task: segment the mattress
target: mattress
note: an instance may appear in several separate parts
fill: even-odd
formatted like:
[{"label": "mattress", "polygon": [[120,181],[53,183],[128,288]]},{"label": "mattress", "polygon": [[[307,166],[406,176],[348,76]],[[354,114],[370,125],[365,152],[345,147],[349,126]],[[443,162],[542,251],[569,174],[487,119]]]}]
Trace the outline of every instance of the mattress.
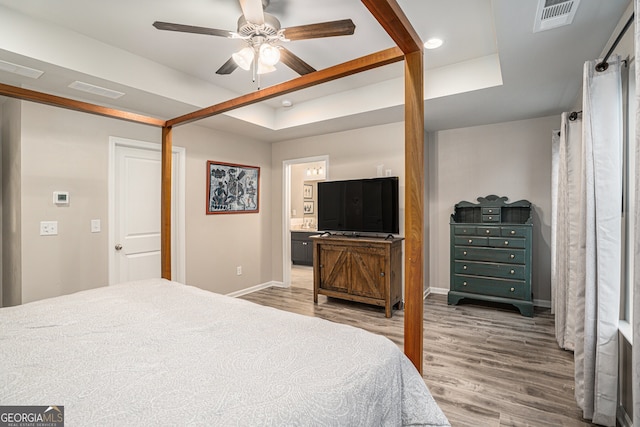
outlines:
[{"label": "mattress", "polygon": [[448,421],[432,397],[419,373],[396,345],[386,338],[353,327],[282,311],[161,279],[154,279],[111,286],[12,307],[0,309],[0,405],[64,405],[66,426],[127,425],[243,425],[397,426],[402,425],[445,426]]}]

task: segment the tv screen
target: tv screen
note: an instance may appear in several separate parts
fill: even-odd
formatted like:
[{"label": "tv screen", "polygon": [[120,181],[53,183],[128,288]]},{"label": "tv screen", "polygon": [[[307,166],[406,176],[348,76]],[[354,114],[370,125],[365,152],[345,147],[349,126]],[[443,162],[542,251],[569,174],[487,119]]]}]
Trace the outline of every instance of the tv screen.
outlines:
[{"label": "tv screen", "polygon": [[399,216],[398,177],[384,177],[378,178],[349,180],[343,181],[324,181],[318,182],[318,223],[318,230],[323,231],[350,232],[355,233],[384,233],[395,234],[399,233]]}]

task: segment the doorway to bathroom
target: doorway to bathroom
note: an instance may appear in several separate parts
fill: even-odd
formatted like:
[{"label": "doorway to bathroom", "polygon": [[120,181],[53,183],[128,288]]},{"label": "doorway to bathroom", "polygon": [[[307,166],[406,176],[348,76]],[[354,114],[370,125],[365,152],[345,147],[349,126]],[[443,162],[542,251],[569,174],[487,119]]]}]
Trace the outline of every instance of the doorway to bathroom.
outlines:
[{"label": "doorway to bathroom", "polygon": [[327,155],[288,160],[283,162],[284,181],[283,202],[283,283],[287,286],[312,287],[312,245],[308,237],[317,231],[317,183],[328,179],[329,158]]}]

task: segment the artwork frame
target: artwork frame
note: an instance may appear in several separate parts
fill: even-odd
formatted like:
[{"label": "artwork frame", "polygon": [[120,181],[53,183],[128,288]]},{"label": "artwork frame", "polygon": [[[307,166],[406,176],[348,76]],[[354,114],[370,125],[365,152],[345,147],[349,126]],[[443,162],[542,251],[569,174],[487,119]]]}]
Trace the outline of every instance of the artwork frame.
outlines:
[{"label": "artwork frame", "polygon": [[207,160],[206,181],[207,188],[206,199],[206,214],[258,213],[260,197],[260,168],[261,167]]},{"label": "artwork frame", "polygon": [[313,196],[313,186],[309,184],[304,184],[303,187],[303,198],[306,199],[311,199]]},{"label": "artwork frame", "polygon": [[312,201],[304,201],[303,204],[303,214],[313,214],[314,212],[314,202]]}]

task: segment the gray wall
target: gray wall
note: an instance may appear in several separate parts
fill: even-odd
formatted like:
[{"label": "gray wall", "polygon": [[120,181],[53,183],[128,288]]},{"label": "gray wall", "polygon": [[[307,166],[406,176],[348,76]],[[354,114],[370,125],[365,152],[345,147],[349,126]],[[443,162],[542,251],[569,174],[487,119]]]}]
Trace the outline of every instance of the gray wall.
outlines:
[{"label": "gray wall", "polygon": [[[176,127],[173,132],[173,144],[186,148],[186,283],[216,292],[226,294],[272,281],[271,260],[271,228],[272,196],[271,149],[270,144],[216,131],[195,124]],[[260,167],[259,200],[259,213],[206,215],[206,160],[241,164]],[[236,275],[236,266],[242,266],[242,276]]]},{"label": "gray wall", "polygon": [[[110,136],[160,143],[161,131],[157,128],[32,103],[10,100],[5,103],[3,118],[3,265],[4,304],[17,304],[106,285],[108,281],[108,145]],[[186,147],[186,225],[187,283],[221,293],[228,293],[271,281],[271,195],[270,146],[264,143],[214,131],[197,125],[187,125],[174,129],[174,145]],[[260,192],[260,210],[259,214],[206,215],[206,160],[246,164],[261,167]],[[44,220],[58,220],[59,235],[55,236],[39,236],[39,223]],[[70,191],[69,207],[55,207],[51,197],[55,190]],[[90,233],[90,219],[102,219],[102,233]],[[243,275],[235,276],[236,265],[243,265]]]},{"label": "gray wall", "polygon": [[22,276],[21,241],[21,182],[20,178],[21,148],[20,138],[21,132],[21,102],[9,98],[3,105],[2,116],[2,232],[2,290],[4,306],[20,304],[22,296],[21,291]]},{"label": "gray wall", "polygon": [[431,253],[429,283],[431,288],[449,289],[449,220],[455,204],[463,200],[476,202],[477,197],[492,194],[509,197],[510,202],[527,198],[534,206],[533,269],[532,283],[534,299],[548,304],[551,297],[550,287],[551,161],[551,139],[552,131],[559,128],[560,118],[554,116],[541,118],[436,132],[429,135],[428,164],[430,227],[429,249]]},{"label": "gray wall", "polygon": [[400,187],[400,234],[404,234],[404,123],[391,124],[280,142],[272,145],[273,184],[273,214],[271,226],[273,231],[272,250],[272,260],[273,278],[277,281],[283,281],[282,212],[283,199],[282,194],[283,161],[302,158],[325,155],[329,156],[328,176],[330,180],[377,177],[377,165],[383,164],[385,169],[392,169],[392,175],[399,177]]}]

